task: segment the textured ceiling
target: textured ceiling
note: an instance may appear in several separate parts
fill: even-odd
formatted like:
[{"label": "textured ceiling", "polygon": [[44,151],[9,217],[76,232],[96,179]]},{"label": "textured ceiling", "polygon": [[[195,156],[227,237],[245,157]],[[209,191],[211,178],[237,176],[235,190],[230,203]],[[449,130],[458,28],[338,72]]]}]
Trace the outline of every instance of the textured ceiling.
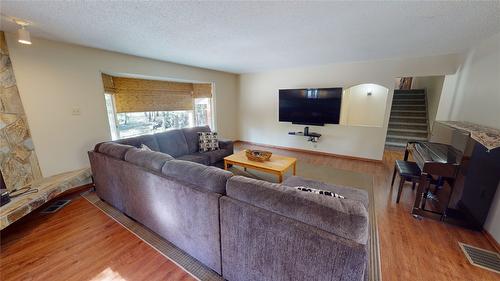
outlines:
[{"label": "textured ceiling", "polygon": [[454,53],[465,51],[478,41],[500,32],[500,1],[482,2],[277,2],[170,2],[80,1],[32,1],[22,2],[1,0],[0,7],[2,16],[1,29],[14,32],[16,27],[4,16],[18,17],[34,22],[30,29],[33,36],[162,60],[238,73],[259,71],[279,68],[317,65],[331,63],[403,57],[413,57]]}]

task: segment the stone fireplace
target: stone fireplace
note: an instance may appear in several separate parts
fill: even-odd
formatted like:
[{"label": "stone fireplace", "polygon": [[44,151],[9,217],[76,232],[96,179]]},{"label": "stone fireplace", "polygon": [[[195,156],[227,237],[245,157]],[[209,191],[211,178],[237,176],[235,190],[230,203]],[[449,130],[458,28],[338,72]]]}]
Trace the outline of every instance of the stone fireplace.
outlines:
[{"label": "stone fireplace", "polygon": [[42,177],[27,121],[23,106],[21,101],[6,42],[4,32],[0,30],[0,170],[3,176],[6,187],[10,190],[24,186]]}]

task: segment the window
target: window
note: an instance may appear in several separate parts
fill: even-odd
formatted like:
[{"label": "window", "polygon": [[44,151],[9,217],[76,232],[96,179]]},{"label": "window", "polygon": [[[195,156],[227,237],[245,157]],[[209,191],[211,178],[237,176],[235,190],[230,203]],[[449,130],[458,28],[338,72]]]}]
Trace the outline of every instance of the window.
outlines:
[{"label": "window", "polygon": [[105,101],[112,138],[116,139],[127,138],[147,134],[156,133],[172,129],[209,125],[213,128],[213,120],[212,101],[213,87],[212,83],[192,83],[157,80],[149,80],[134,78],[112,76],[102,73],[102,77],[105,95]]},{"label": "window", "polygon": [[195,113],[195,122],[196,126],[212,125],[212,121],[211,100],[211,98],[195,98],[194,101],[195,105],[194,109]]},{"label": "window", "polygon": [[110,123],[111,131],[113,139],[119,139],[161,132],[171,129],[185,128],[188,127],[208,125],[212,127],[212,121],[211,98],[200,98],[194,99],[195,106],[193,110],[165,111],[134,112],[126,113],[114,113],[112,99],[112,95],[106,94],[106,104],[108,111],[108,118]]}]

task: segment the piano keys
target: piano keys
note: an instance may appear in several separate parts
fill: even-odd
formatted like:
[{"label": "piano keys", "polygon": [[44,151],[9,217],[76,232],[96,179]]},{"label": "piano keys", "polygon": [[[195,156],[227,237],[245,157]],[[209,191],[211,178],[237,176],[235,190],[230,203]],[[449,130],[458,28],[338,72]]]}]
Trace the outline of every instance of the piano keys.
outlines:
[{"label": "piano keys", "polygon": [[463,154],[462,152],[450,145],[430,142],[417,142],[412,145],[414,145],[415,153],[413,153],[414,158],[423,173],[427,173],[449,178],[455,178],[457,174]]}]

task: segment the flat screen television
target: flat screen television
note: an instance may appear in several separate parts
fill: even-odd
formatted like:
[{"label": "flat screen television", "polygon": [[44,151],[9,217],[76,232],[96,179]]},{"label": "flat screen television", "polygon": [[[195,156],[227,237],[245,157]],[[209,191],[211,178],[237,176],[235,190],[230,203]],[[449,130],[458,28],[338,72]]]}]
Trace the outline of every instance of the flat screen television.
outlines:
[{"label": "flat screen television", "polygon": [[309,88],[305,89],[279,89],[279,122],[291,122],[295,124],[310,125],[316,125],[321,126],[325,124],[339,124],[342,93],[342,88]]}]

